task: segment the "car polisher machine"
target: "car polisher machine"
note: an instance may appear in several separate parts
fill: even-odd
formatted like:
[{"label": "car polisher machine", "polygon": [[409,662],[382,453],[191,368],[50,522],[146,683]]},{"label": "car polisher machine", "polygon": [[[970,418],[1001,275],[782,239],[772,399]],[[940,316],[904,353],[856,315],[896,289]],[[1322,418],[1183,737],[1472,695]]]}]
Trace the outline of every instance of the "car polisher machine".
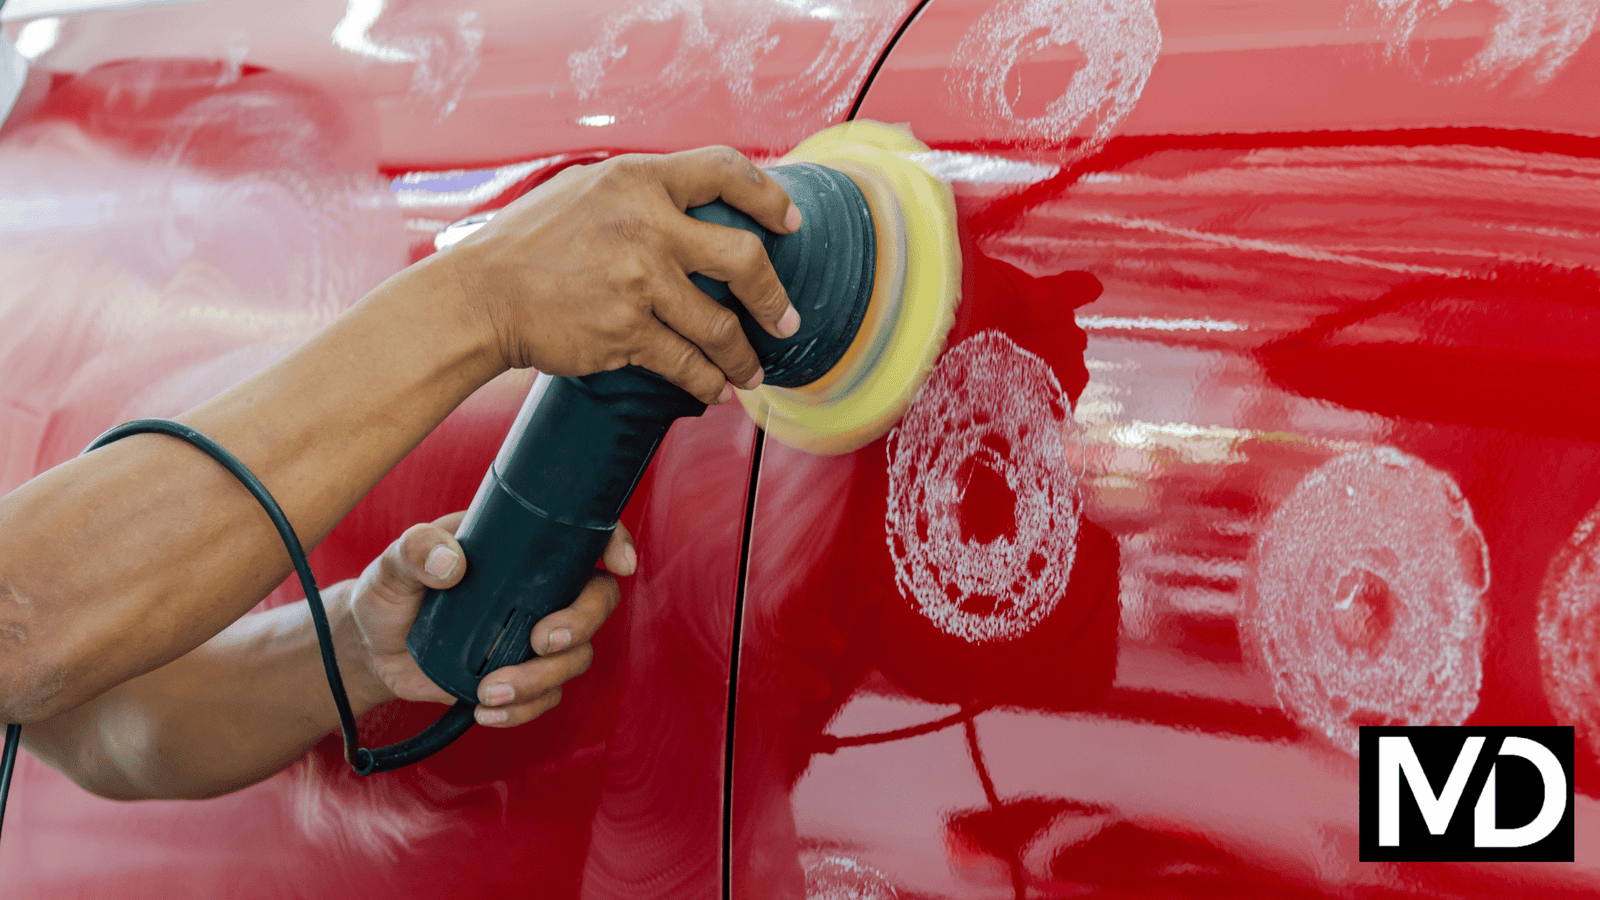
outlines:
[{"label": "car polisher machine", "polygon": [[[762,386],[737,396],[770,437],[795,448],[823,454],[847,453],[886,433],[906,410],[943,349],[959,295],[960,260],[951,190],[911,159],[928,149],[903,129],[861,120],[830,128],[804,141],[768,171],[802,212],[803,226],[790,235],[775,235],[720,200],[688,211],[695,218],[757,234],[801,319],[800,331],[786,339],[773,338],[749,315],[724,283],[693,274],[696,285],[737,314],[765,372]],[[431,756],[471,728],[479,681],[487,672],[531,658],[530,631],[541,618],[572,603],[586,583],[643,473],[674,420],[703,413],[706,405],[654,373],[632,366],[581,377],[538,377],[457,532],[470,566],[458,586],[426,595],[406,644],[424,673],[460,701],[415,737],[381,749],[360,748],[317,587],[293,529],[259,481],[225,450],[189,427],[165,420],[137,420],[110,430],[90,445],[90,450],[130,434],[157,431],[185,439],[227,467],[259,500],[282,535],[307,596],[344,733],[346,756],[360,774],[391,770]],[[2,767],[8,777],[14,739]]]},{"label": "car polisher machine", "polygon": [[[724,283],[693,274],[697,287],[735,312],[764,369],[763,385],[737,396],[773,440],[814,453],[846,453],[886,433],[906,410],[943,349],[960,290],[959,256],[950,189],[909,158],[928,149],[903,130],[873,122],[852,122],[816,134],[767,171],[801,211],[803,225],[793,235],[775,235],[721,201],[688,210],[696,219],[750,231],[759,237],[802,322],[791,338],[773,338],[749,315]],[[420,759],[470,727],[479,681],[494,669],[530,658],[530,631],[541,618],[572,603],[584,586],[653,454],[676,419],[703,413],[705,404],[652,372],[630,367],[581,377],[539,376],[456,534],[469,562],[466,576],[455,588],[428,593],[406,643],[422,671],[461,701],[421,735],[390,749]]]}]

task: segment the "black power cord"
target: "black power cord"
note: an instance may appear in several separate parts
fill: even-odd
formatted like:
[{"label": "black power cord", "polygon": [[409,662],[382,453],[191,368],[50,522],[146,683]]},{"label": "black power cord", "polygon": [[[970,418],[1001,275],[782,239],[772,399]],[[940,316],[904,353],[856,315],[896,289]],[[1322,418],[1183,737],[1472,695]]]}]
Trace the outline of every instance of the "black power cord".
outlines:
[{"label": "black power cord", "polygon": [[[102,434],[85,449],[85,454],[127,436],[153,432],[179,438],[210,455],[251,492],[270,518],[284,544],[301,583],[318,638],[325,673],[338,713],[347,759],[356,773],[364,776],[398,768],[426,758],[464,733],[473,724],[475,703],[459,700],[440,719],[416,736],[386,748],[371,749],[360,747],[356,723],[338,667],[327,613],[303,547],[281,508],[258,478],[230,452],[199,431],[181,423],[163,419],[138,419],[118,426]],[[8,724],[3,760],[0,764],[0,825],[3,825],[4,809],[20,738],[21,724]]]},{"label": "black power cord", "polygon": [[344,739],[347,758],[359,772],[370,754],[359,746],[355,720],[338,668],[333,649],[331,628],[324,605],[301,543],[280,507],[259,479],[236,457],[204,434],[182,423],[163,419],[140,419],[116,426],[95,439],[84,452],[91,452],[124,437],[145,433],[159,433],[179,438],[207,453],[247,488],[269,516],[287,550],[304,591],[318,639],[326,676],[336,705]]},{"label": "black power cord", "polygon": [[3,825],[6,802],[17,753],[20,744],[21,724],[12,723],[7,725],[3,759],[0,759],[0,825]]}]

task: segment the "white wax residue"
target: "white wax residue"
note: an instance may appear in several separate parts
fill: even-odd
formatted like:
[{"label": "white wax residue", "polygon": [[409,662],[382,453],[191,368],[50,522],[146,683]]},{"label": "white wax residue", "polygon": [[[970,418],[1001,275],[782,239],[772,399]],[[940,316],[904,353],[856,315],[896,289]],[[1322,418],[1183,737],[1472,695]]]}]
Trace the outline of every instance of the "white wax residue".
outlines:
[{"label": "white wax residue", "polygon": [[[467,792],[422,769],[411,770],[408,779],[356,776],[342,760],[337,762],[315,751],[308,753],[271,783],[281,791],[298,826],[314,845],[329,848],[342,857],[393,861],[414,850],[417,844],[459,823],[439,797],[457,799]],[[410,780],[419,779],[429,784],[429,790],[419,790]],[[430,796],[434,791],[442,791],[442,795]]]},{"label": "white wax residue", "polygon": [[[1059,143],[1084,126],[1091,128],[1080,154],[1088,154],[1106,140],[1137,103],[1159,55],[1162,39],[1152,0],[1009,0],[986,13],[966,34],[954,54],[954,65],[948,78],[951,101],[962,109],[975,108],[993,124],[1009,125],[1020,138]],[[1008,88],[1014,69],[1042,51],[1075,44],[1083,59],[1081,65],[1039,116],[1018,115]]]},{"label": "white wax residue", "polygon": [[1594,756],[1600,759],[1600,507],[1590,512],[1550,563],[1540,597],[1538,629],[1541,665],[1546,694],[1558,723],[1575,725],[1578,740]]},{"label": "white wax residue", "polygon": [[[899,5],[861,0],[834,0],[826,4],[797,0],[647,0],[606,18],[596,41],[568,58],[572,81],[582,101],[600,100],[623,111],[617,119],[662,115],[665,109],[699,102],[701,92],[715,85],[727,89],[735,106],[728,115],[759,118],[767,122],[791,122],[809,131],[819,122],[836,121],[847,109],[880,51],[901,21]],[[607,84],[609,73],[629,52],[628,33],[642,25],[676,22],[681,28],[679,44],[658,76],[641,83]],[[808,30],[821,28],[828,34],[804,65],[766,62],[785,38],[802,42]],[[758,69],[763,78],[757,89]]]},{"label": "white wax residue", "polygon": [[899,895],[885,874],[852,858],[831,854],[814,860],[806,861],[804,865],[806,900],[896,900]]},{"label": "white wax residue", "polygon": [[[1600,15],[1600,0],[1491,0],[1497,8],[1496,23],[1487,43],[1452,80],[1482,79],[1494,84],[1522,67],[1532,67],[1531,77],[1538,83],[1548,82],[1588,40]],[[1408,45],[1424,21],[1456,4],[1457,0],[1358,0],[1376,11],[1383,26],[1390,58],[1406,55]]]},{"label": "white wax residue", "polygon": [[331,34],[331,41],[341,49],[383,62],[412,64],[412,82],[408,97],[412,104],[430,108],[441,123],[455,108],[480,62],[480,49],[486,32],[477,11],[450,12],[422,2],[397,2],[386,7],[384,0],[348,0],[346,12]]},{"label": "white wax residue", "polygon": [[[889,493],[886,522],[887,538],[900,592],[941,631],[975,643],[1011,640],[1026,634],[1053,611],[1065,589],[1074,559],[1081,517],[1080,472],[1068,450],[1079,434],[1060,384],[1048,364],[995,330],[975,335],[947,352],[888,441]],[[1012,531],[985,541],[962,535],[962,504],[976,466],[985,466],[1002,479],[1014,498]],[[974,497],[975,504],[1003,503],[1004,497]]]},{"label": "white wax residue", "polygon": [[1458,486],[1447,475],[1393,448],[1381,447],[1351,453],[1328,462],[1307,476],[1274,514],[1258,537],[1242,635],[1271,674],[1280,704],[1306,728],[1324,733],[1334,745],[1356,754],[1360,725],[1458,725],[1476,708],[1481,681],[1484,632],[1483,598],[1489,582],[1487,545]]}]

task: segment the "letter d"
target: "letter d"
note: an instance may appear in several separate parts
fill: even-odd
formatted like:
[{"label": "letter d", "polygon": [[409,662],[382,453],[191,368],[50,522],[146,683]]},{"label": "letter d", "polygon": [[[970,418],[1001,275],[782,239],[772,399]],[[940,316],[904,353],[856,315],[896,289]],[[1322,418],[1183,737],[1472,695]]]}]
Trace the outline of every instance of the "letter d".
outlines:
[{"label": "letter d", "polygon": [[1561,821],[1566,809],[1567,782],[1561,763],[1550,750],[1537,742],[1523,737],[1509,736],[1504,739],[1499,752],[1500,756],[1515,755],[1528,760],[1536,766],[1543,780],[1544,800],[1539,812],[1530,823],[1516,828],[1501,829],[1496,827],[1496,771],[1492,766],[1475,808],[1475,846],[1513,848],[1529,846],[1547,837]]}]

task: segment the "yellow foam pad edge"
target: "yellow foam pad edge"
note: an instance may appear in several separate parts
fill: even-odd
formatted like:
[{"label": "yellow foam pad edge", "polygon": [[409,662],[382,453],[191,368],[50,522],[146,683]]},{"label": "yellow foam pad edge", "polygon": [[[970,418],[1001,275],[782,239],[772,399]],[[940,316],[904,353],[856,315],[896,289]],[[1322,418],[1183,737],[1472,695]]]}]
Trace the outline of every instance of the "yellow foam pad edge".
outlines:
[{"label": "yellow foam pad edge", "polygon": [[900,419],[931,371],[945,345],[960,292],[960,257],[951,189],[908,158],[929,149],[903,128],[870,121],[856,121],[829,128],[800,143],[782,162],[811,162],[843,172],[862,188],[873,217],[877,251],[873,292],[860,329],[838,364],[815,383],[796,388],[763,387],[737,394],[747,410],[775,441],[812,453],[839,454],[853,451],[886,433]]}]

